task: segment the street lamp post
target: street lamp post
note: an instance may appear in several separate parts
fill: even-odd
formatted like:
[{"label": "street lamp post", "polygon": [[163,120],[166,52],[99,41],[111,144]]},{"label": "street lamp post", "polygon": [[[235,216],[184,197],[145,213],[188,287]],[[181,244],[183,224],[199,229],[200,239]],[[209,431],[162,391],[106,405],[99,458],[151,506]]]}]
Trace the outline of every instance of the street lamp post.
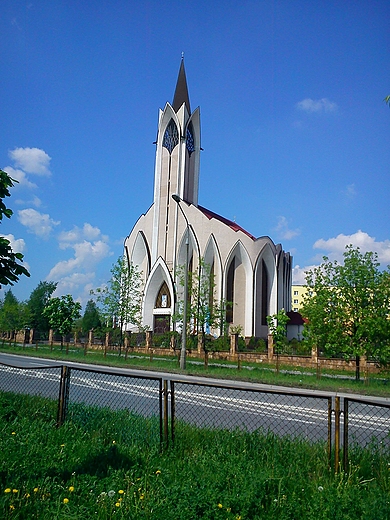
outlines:
[{"label": "street lamp post", "polygon": [[182,338],[181,352],[180,359],[180,368],[185,370],[186,366],[186,343],[187,321],[188,287],[188,274],[189,252],[189,225],[188,220],[180,204],[182,200],[177,194],[173,194],[172,197],[177,204],[186,222],[186,262],[185,266],[184,287],[184,294],[183,315]]}]

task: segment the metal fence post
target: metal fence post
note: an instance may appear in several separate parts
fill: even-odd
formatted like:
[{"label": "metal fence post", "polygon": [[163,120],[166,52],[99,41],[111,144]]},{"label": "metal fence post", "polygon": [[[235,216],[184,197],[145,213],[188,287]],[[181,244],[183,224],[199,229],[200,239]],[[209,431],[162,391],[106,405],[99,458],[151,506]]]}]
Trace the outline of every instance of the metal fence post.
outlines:
[{"label": "metal fence post", "polygon": [[349,403],[348,398],[344,398],[344,422],[343,443],[343,461],[344,471],[347,471],[348,465],[348,415]]},{"label": "metal fence post", "polygon": [[332,440],[332,399],[330,396],[328,399],[328,454],[329,468],[331,465],[331,460]]},{"label": "metal fence post", "polygon": [[339,454],[340,446],[340,397],[336,395],[335,400],[335,472],[337,473],[339,470],[339,458],[340,452]]},{"label": "metal fence post", "polygon": [[159,378],[159,433],[160,447],[160,451],[163,444],[163,396],[164,392],[163,387],[163,380]]},{"label": "metal fence post", "polygon": [[175,398],[174,381],[170,380],[171,400],[171,436],[172,444],[174,443],[175,431]]},{"label": "metal fence post", "polygon": [[163,387],[164,405],[163,404],[164,411],[163,415],[164,431],[164,440],[165,446],[168,446],[168,381],[164,379],[163,383]]},{"label": "metal fence post", "polygon": [[57,427],[61,427],[64,422],[66,417],[68,403],[69,393],[70,379],[70,375],[71,369],[67,366],[62,366],[61,373],[60,383],[58,404],[57,419]]}]

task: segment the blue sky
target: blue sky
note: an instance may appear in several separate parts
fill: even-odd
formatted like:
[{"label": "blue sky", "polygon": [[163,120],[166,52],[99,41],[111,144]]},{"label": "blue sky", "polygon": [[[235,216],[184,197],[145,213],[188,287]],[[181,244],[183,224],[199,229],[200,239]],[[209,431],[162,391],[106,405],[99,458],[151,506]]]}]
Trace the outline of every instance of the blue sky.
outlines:
[{"label": "blue sky", "polygon": [[388,1],[248,1],[244,0],[186,1],[79,0],[1,1],[0,10],[2,23],[0,101],[0,167],[19,180],[7,204],[15,211],[11,220],[3,221],[0,230],[24,256],[32,278],[22,278],[11,290],[24,301],[41,280],[59,281],[57,295],[70,293],[85,305],[90,291],[110,279],[110,268],[122,252],[124,240],[141,214],[152,204],[157,110],[172,100],[183,51],[192,108],[201,107],[202,145],[199,204],[235,221],[256,236],[267,235],[293,254],[295,282],[303,282],[303,270],[320,262],[323,255],[340,259],[346,243],[377,251],[383,266],[390,264],[390,151],[389,142],[390,110],[382,100],[390,91],[390,5]]}]

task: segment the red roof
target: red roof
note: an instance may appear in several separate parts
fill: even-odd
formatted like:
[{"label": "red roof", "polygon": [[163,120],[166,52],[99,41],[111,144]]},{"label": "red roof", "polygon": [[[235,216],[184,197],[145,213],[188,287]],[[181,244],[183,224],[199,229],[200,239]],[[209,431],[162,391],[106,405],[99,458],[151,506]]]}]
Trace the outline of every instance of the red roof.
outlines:
[{"label": "red roof", "polygon": [[255,237],[235,222],[225,218],[201,206],[198,206],[198,209],[210,220],[213,218],[217,219],[229,227],[236,232],[240,231],[244,233],[253,240],[256,240],[256,237]]},{"label": "red roof", "polygon": [[286,313],[290,320],[288,323],[288,325],[303,325],[306,321],[299,312],[290,311]]}]

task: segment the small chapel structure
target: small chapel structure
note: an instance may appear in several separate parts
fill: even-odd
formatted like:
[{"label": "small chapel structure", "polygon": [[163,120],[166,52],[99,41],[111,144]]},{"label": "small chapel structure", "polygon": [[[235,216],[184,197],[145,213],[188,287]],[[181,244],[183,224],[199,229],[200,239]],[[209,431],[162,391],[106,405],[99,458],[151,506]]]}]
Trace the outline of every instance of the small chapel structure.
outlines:
[{"label": "small chapel structure", "polygon": [[257,238],[234,222],[221,216],[199,204],[198,195],[201,142],[200,109],[191,110],[183,58],[182,58],[172,105],[168,101],[163,109],[159,111],[154,180],[154,196],[152,205],[145,214],[141,215],[125,242],[125,251],[129,263],[136,265],[142,274],[143,284],[142,320],[144,325],[156,333],[173,330],[175,325],[172,319],[179,299],[183,299],[183,289],[178,280],[179,266],[184,266],[188,260],[189,270],[195,271],[202,262],[209,265],[215,284],[215,297],[232,303],[226,315],[226,320],[230,325],[239,326],[244,336],[267,337],[268,329],[266,316],[277,313],[282,307],[289,312],[291,304],[292,256],[267,236]]}]

